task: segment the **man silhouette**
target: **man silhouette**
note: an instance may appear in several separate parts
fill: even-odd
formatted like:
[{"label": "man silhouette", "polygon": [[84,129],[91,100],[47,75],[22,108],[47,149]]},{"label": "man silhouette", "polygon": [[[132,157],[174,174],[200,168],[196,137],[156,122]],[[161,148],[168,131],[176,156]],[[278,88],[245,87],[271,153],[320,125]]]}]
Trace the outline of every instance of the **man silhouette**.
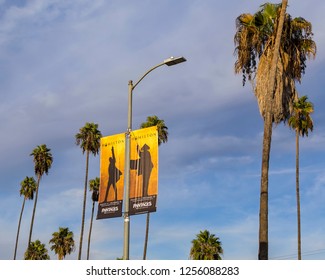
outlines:
[{"label": "man silhouette", "polygon": [[117,191],[116,184],[119,180],[122,173],[116,166],[116,160],[114,151],[114,147],[112,145],[111,152],[112,150],[112,155],[109,159],[108,174],[108,180],[105,197],[105,202],[109,201],[108,200],[109,190],[111,186],[113,187],[115,194],[115,202],[117,199]]},{"label": "man silhouette", "polygon": [[148,196],[148,189],[150,178],[151,172],[154,166],[151,160],[151,156],[150,151],[149,153],[150,147],[146,144],[144,144],[140,150],[138,144],[137,146],[137,150],[140,160],[139,158],[138,172],[138,176],[142,175],[143,180],[142,191],[142,197],[144,197]]}]

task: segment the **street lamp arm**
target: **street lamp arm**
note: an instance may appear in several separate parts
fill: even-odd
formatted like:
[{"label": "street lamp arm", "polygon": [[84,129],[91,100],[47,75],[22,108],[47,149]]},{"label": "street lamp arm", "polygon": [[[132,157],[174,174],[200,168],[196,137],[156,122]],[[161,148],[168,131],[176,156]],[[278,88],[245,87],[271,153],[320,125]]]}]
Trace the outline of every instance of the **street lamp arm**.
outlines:
[{"label": "street lamp arm", "polygon": [[163,62],[153,67],[146,72],[133,86],[132,84],[132,90],[145,78],[148,74],[157,68],[164,65],[171,66],[187,61],[186,60],[184,57],[171,57],[166,59]]},{"label": "street lamp arm", "polygon": [[146,72],[132,87],[132,90],[145,78],[148,74],[157,68],[166,64],[167,63],[163,62],[153,67]]}]

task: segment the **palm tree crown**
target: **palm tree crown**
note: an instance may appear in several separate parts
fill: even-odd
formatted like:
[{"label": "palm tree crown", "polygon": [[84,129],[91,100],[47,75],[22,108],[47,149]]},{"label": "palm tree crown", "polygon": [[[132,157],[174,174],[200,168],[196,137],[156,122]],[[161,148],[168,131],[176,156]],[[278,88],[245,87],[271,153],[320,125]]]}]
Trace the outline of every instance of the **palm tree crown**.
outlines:
[{"label": "palm tree crown", "polygon": [[75,248],[75,243],[73,237],[73,232],[66,228],[59,227],[59,231],[52,234],[52,239],[48,242],[53,244],[50,249],[55,251],[54,252],[58,255],[58,260],[63,260],[67,254],[71,254],[72,252]]},{"label": "palm tree crown", "polygon": [[50,258],[48,254],[48,250],[46,249],[45,244],[41,243],[40,240],[36,240],[35,242],[30,242],[29,246],[25,253],[25,260],[49,260]]},{"label": "palm tree crown", "polygon": [[205,231],[200,231],[200,233],[196,235],[197,238],[192,240],[192,246],[190,252],[190,258],[194,260],[221,260],[221,256],[223,253],[222,245],[218,238],[213,234],[209,234],[211,233],[207,230],[203,230]]},{"label": "palm tree crown", "polygon": [[100,181],[99,177],[97,177],[94,179],[89,180],[89,190],[92,191],[92,198],[93,202],[98,202],[99,191]]},{"label": "palm tree crown", "polygon": [[86,123],[84,127],[80,128],[79,133],[78,132],[75,136],[76,140],[76,145],[80,146],[82,149],[84,154],[87,151],[91,152],[95,157],[97,153],[98,154],[100,146],[100,139],[102,136],[101,132],[98,129],[98,124],[90,123]]},{"label": "palm tree crown", "polygon": [[30,199],[28,200],[33,200],[34,196],[34,192],[36,191],[36,183],[35,178],[26,176],[24,180],[21,183],[20,196],[24,196],[24,197],[25,200]]},{"label": "palm tree crown", "polygon": [[164,120],[159,119],[158,117],[154,115],[155,116],[148,116],[146,122],[142,123],[140,126],[140,128],[145,128],[155,126],[157,126],[158,132],[158,144],[160,147],[161,143],[166,143],[168,140],[168,128],[165,124]]},{"label": "palm tree crown", "polygon": [[290,118],[288,124],[289,122],[290,127],[294,129],[298,132],[300,136],[308,136],[308,132],[313,130],[313,121],[310,115],[314,110],[313,105],[311,102],[307,101],[308,97],[307,96],[303,96],[300,98],[294,103],[293,107],[294,109],[291,117]]},{"label": "palm tree crown", "polygon": [[47,174],[53,162],[53,158],[49,148],[44,144],[39,146],[38,146],[34,149],[30,155],[33,156],[35,174],[41,177],[44,173]]},{"label": "palm tree crown", "polygon": [[[265,90],[268,80],[270,63],[273,53],[273,49],[279,17],[281,9],[281,4],[277,4],[265,3],[257,13],[253,14],[241,14],[236,20],[237,31],[234,38],[236,47],[234,52],[237,56],[237,60],[235,64],[235,73],[243,73],[243,82],[245,85],[246,80],[257,82],[253,85],[255,94],[258,100],[259,108],[262,116],[265,117],[266,103]],[[280,48],[280,56],[277,65],[276,84],[273,109],[273,119],[276,124],[289,118],[293,102],[296,96],[295,81],[301,82],[302,75],[305,71],[307,58],[315,57],[316,53],[316,45],[312,38],[312,24],[302,17],[292,18],[289,14],[285,14],[285,17],[281,39]]]}]

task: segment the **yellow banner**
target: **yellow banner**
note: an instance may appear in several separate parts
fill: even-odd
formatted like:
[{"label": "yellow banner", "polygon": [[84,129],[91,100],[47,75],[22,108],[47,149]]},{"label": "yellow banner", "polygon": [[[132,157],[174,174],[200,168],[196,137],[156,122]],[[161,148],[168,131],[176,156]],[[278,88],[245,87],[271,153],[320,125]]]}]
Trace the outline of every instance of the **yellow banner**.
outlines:
[{"label": "yellow banner", "polygon": [[100,183],[98,207],[98,211],[97,218],[99,219],[113,217],[118,217],[122,215],[122,204],[124,192],[124,175],[125,149],[125,134],[121,133],[113,136],[108,136],[101,138],[100,159]]},{"label": "yellow banner", "polygon": [[130,157],[130,215],[156,211],[156,202],[158,191],[158,133],[157,126],[136,130],[131,132]]}]

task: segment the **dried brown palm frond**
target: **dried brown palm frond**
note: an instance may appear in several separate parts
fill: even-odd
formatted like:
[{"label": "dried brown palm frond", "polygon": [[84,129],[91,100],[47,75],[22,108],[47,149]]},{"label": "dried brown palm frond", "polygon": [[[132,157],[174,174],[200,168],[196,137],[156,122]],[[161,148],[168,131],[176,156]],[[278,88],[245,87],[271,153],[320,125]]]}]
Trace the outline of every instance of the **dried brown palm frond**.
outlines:
[{"label": "dried brown palm frond", "polygon": [[[289,58],[287,54],[282,51],[277,64],[276,81],[275,90],[274,94],[271,98],[272,102],[272,108],[273,122],[277,124],[288,119],[293,109],[292,105],[297,95],[294,80],[288,77]],[[263,118],[265,117],[266,109],[266,102],[270,99],[266,95],[269,91],[268,92],[270,69],[270,62],[272,58],[272,52],[269,48],[260,58],[259,63],[256,74],[256,83],[254,87],[254,93],[257,99],[260,113]]]}]

